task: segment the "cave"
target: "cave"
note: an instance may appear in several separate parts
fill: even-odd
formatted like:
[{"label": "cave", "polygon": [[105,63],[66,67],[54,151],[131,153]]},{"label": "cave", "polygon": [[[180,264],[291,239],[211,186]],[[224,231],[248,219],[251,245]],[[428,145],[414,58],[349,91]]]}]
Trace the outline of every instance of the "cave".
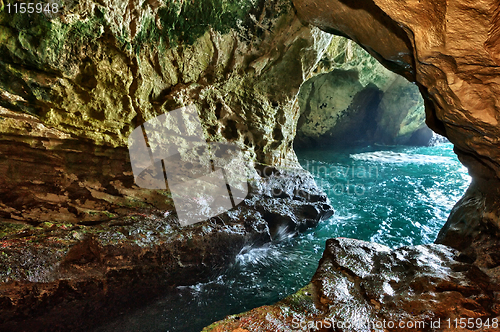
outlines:
[{"label": "cave", "polygon": [[330,227],[327,233],[382,244],[395,248],[405,245],[427,244],[434,242],[456,202],[462,197],[470,183],[470,178],[465,167],[461,164],[453,151],[453,145],[445,138],[432,132],[425,123],[424,101],[417,86],[387,69],[353,41],[343,37],[333,36],[331,44],[327,48],[312,77],[304,82],[298,95],[300,112],[294,144],[294,150],[302,167],[314,176],[316,182],[327,195],[335,211],[333,225],[326,226],[328,221],[319,225],[314,234],[322,233],[324,227]]},{"label": "cave", "polygon": [[[417,145],[425,149],[433,132],[447,138],[472,180],[462,197],[456,202],[436,239],[390,247],[376,237],[364,242],[355,236],[331,238],[294,253],[303,265],[316,269],[311,279],[295,281],[293,293],[288,289],[251,309],[230,308],[225,319],[224,298],[217,297],[212,304],[221,321],[211,323],[185,314],[183,319],[207,331],[287,331],[304,329],[354,331],[399,329],[498,331],[500,312],[498,293],[500,257],[498,253],[500,152],[498,145],[500,7],[495,0],[465,1],[324,0],[107,2],[87,0],[57,1],[46,9],[3,0],[0,14],[0,331],[80,331],[130,328],[128,314],[149,309],[147,315],[162,315],[155,303],[177,301],[171,294],[194,294],[207,284],[216,285],[221,275],[252,260],[292,272],[300,267],[279,258],[283,244],[304,241],[335,215],[330,198],[296,151],[335,145],[339,148],[362,149],[369,145],[388,152],[387,146]],[[205,182],[197,186],[169,181],[173,167],[182,176],[199,172],[203,165]],[[336,67],[355,52],[366,52],[374,57],[356,68]],[[330,83],[341,88],[343,99],[320,100],[314,85],[333,91]],[[373,67],[379,63],[394,74],[365,81],[367,62]],[[349,153],[349,164],[375,157],[372,150]],[[282,285],[282,281],[244,271],[268,284],[261,291]],[[391,108],[393,99],[403,95],[407,112]],[[201,192],[216,187],[226,192],[211,198]],[[188,207],[206,219],[183,220],[181,211],[193,217]],[[179,304],[170,314],[182,316],[186,308]],[[156,135],[154,124],[160,122],[165,135]],[[424,103],[413,103],[409,95],[421,95]],[[194,326],[180,324],[176,329],[189,332]],[[180,210],[179,196],[183,196],[186,210]],[[136,328],[151,332],[151,325]],[[238,186],[243,173],[246,186]],[[231,163],[223,155],[232,154]]]},{"label": "cave", "polygon": [[304,82],[298,95],[300,112],[294,144],[295,151],[315,147],[333,148],[346,147],[359,147],[371,145],[405,145],[424,146],[429,144],[434,135],[425,123],[425,106],[418,87],[399,75],[388,70],[353,41],[340,36],[332,36],[332,40],[314,71],[314,76]]}]

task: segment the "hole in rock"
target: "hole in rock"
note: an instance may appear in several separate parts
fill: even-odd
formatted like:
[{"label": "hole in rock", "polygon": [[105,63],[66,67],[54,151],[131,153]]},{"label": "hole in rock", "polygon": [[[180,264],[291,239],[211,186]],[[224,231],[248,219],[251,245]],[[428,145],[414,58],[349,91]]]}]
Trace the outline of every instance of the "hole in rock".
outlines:
[{"label": "hole in rock", "polygon": [[426,125],[424,103],[417,86],[385,68],[354,42],[334,36],[334,41],[327,51],[316,70],[317,75],[304,83],[299,94],[300,113],[294,147],[301,165],[315,177],[317,183],[327,194],[336,213],[327,223],[321,223],[315,231],[316,235],[325,239],[332,237],[346,237],[375,242],[392,247],[432,243],[446,220],[452,208],[464,193],[470,182],[466,168],[461,165],[453,151],[453,145],[443,137],[434,134]]},{"label": "hole in rock", "polygon": [[[297,237],[281,236],[281,241],[263,246],[246,246],[229,269],[209,282],[179,287],[161,300],[132,314],[127,313],[97,330],[102,332],[123,330],[146,331],[197,331],[230,314],[237,314],[259,306],[275,303],[308,284],[317,268],[327,239],[341,236],[377,242],[392,247],[433,242],[453,206],[463,194],[470,180],[466,170],[458,161],[449,142],[434,135],[425,124],[424,106],[417,87],[384,68],[356,44],[341,37],[335,37],[334,41],[319,64],[315,75],[302,85],[299,97],[301,111],[294,146],[301,165],[315,177],[317,183],[326,192],[336,212],[333,216],[316,227]],[[233,140],[239,133],[235,130],[226,129],[223,136]],[[276,129],[273,133],[275,139],[282,139],[282,132]]]}]

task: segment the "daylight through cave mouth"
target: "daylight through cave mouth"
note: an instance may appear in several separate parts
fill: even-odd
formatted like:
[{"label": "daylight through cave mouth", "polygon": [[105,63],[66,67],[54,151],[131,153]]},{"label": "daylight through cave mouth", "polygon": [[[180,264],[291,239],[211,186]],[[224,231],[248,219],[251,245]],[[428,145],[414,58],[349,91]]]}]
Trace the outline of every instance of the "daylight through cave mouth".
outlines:
[{"label": "daylight through cave mouth", "polygon": [[301,165],[314,176],[318,184],[327,194],[335,210],[333,222],[318,226],[317,234],[325,232],[326,237],[346,237],[375,242],[392,247],[433,243],[453,207],[471,183],[465,167],[460,163],[453,151],[453,145],[443,137],[433,133],[426,125],[424,103],[417,86],[387,69],[354,42],[341,37],[334,37],[332,44],[327,50],[314,76],[304,83],[299,94],[300,115],[294,146]]},{"label": "daylight through cave mouth", "polygon": [[[402,246],[432,243],[445,222],[453,206],[463,194],[470,181],[466,168],[461,165],[453,152],[453,145],[443,138],[439,140],[426,126],[423,104],[417,87],[382,67],[378,62],[354,43],[339,36],[331,44],[341,46],[330,48],[320,63],[316,75],[303,85],[299,97],[300,107],[310,107],[309,112],[301,112],[295,143],[295,150],[302,167],[313,175],[318,185],[324,190],[335,210],[335,215],[298,236],[283,229],[278,241],[261,246],[248,245],[237,255],[236,260],[226,271],[210,281],[190,286],[181,286],[161,300],[132,314],[124,315],[97,330],[108,332],[124,329],[145,329],[149,331],[171,331],[198,330],[217,319],[264,305],[270,305],[296,292],[310,281],[316,271],[328,238],[346,237],[375,242],[394,248]],[[307,116],[325,126],[333,115],[345,123],[343,135],[335,136],[336,130],[325,130],[326,136],[307,137],[315,128],[303,117]],[[357,122],[368,126],[361,129],[350,125]],[[363,103],[350,108],[357,99]]]}]

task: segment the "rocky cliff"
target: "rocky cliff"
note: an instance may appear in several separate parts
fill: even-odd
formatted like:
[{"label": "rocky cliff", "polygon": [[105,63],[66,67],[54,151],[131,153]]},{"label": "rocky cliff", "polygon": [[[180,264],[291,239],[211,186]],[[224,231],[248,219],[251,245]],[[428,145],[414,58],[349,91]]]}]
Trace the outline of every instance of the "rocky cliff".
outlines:
[{"label": "rocky cliff", "polygon": [[376,144],[395,145],[427,145],[432,137],[432,131],[426,126],[424,104],[417,86],[385,68],[374,58],[353,41],[340,36],[334,36],[331,43],[325,52],[315,72],[317,75],[306,81],[301,88],[299,96],[300,115],[294,145],[297,149],[313,146],[331,147],[364,146]]},{"label": "rocky cliff", "polygon": [[[330,34],[302,25],[289,1],[167,1],[163,2],[93,1],[60,1],[40,13],[14,12],[14,1],[2,1],[0,16],[0,281],[0,325],[2,329],[47,329],[54,325],[66,330],[85,329],[93,315],[96,323],[131,301],[149,300],[168,286],[200,282],[230,263],[239,250],[249,243],[258,245],[275,239],[278,229],[296,232],[312,227],[332,214],[327,198],[317,187],[311,176],[299,169],[292,146],[297,117],[296,96],[302,83],[316,66],[331,38]],[[159,115],[192,104],[201,118],[203,135],[208,142],[228,142],[240,148],[246,161],[251,165],[248,197],[238,208],[202,223],[187,227],[180,226],[169,190],[145,190],[135,185],[127,147],[129,134],[137,127]],[[184,144],[174,136],[163,136],[163,144]]]},{"label": "rocky cliff", "polygon": [[244,3],[235,8],[230,2],[177,3],[132,5],[127,2],[100,3],[82,1],[63,4],[57,14],[10,14],[4,8],[1,18],[1,59],[2,153],[2,169],[7,176],[1,177],[2,217],[36,223],[56,218],[62,221],[103,220],[119,206],[126,209],[128,205],[166,208],[164,195],[132,188],[126,148],[128,136],[136,127],[160,114],[191,104],[195,105],[200,114],[207,141],[229,141],[240,146],[248,160],[275,166],[298,166],[291,147],[297,114],[294,104],[299,87],[315,66],[331,37],[315,28],[311,29],[302,25],[288,3]]}]

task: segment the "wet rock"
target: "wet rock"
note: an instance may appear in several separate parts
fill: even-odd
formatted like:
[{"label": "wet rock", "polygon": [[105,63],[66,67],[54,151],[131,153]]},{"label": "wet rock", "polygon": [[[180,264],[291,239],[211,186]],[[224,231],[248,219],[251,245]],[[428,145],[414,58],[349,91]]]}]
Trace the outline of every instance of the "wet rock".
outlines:
[{"label": "wet rock", "polygon": [[333,215],[333,211],[326,196],[318,187],[313,178],[307,172],[294,170],[276,169],[257,190],[261,190],[261,194],[252,196],[244,202],[244,206],[251,210],[258,211],[269,227],[271,237],[275,240],[317,226],[320,221],[325,220]]},{"label": "wet rock", "polygon": [[[200,3],[169,1],[163,4],[145,3],[143,7],[121,1],[100,3],[83,0],[66,3],[56,15],[10,15],[4,12],[0,13],[0,169],[5,176],[0,177],[0,216],[7,220],[23,221],[33,224],[55,221],[97,223],[109,219],[109,215],[125,215],[136,208],[170,210],[172,203],[168,192],[144,190],[134,185],[127,148],[128,137],[134,129],[157,116],[184,106],[193,105],[198,112],[203,128],[203,136],[209,142],[229,142],[238,146],[248,161],[266,165],[299,167],[292,145],[296,120],[296,96],[302,83],[311,73],[331,39],[329,34],[302,24],[288,1],[246,1],[226,6],[216,1]],[[177,137],[161,137],[167,143],[175,141]]]},{"label": "wet rock", "polygon": [[374,321],[413,322],[425,322],[427,329],[432,321],[452,321],[456,318],[483,318],[495,317],[500,314],[494,304],[497,300],[495,294],[498,290],[498,285],[491,283],[490,278],[475,265],[460,262],[458,252],[441,245],[426,245],[410,247],[403,247],[393,250],[377,244],[348,239],[328,240],[326,249],[317,272],[312,281],[318,291],[318,303],[328,311],[328,316],[338,321],[359,321],[366,319]]},{"label": "wet rock", "polygon": [[307,0],[293,0],[300,19],[324,30],[347,36],[358,43],[389,69],[416,83],[425,101],[427,125],[435,132],[448,138],[455,146],[454,150],[473,178],[470,188],[453,210],[437,241],[462,251],[469,262],[473,261],[494,279],[498,281],[498,272],[494,267],[499,263],[495,253],[500,237],[500,208],[499,204],[500,152],[498,148],[499,126],[500,69],[498,40],[500,23],[498,2],[492,0],[435,2],[426,0],[416,1],[373,0],[359,1],[329,0],[325,1]]},{"label": "wet rock", "polygon": [[[339,238],[328,240],[325,251],[311,283],[306,288],[274,305],[254,309],[246,313],[229,317],[205,329],[204,331],[232,331],[237,328],[248,329],[254,331],[290,331],[294,330],[309,331],[394,331],[398,330],[413,331],[454,331],[460,328],[460,322],[471,320],[475,322],[467,330],[497,331],[499,326],[500,310],[498,294],[499,286],[491,282],[490,277],[475,265],[463,261],[458,251],[442,245],[435,244],[403,247],[392,250],[385,246],[352,239]],[[485,322],[489,322],[489,328],[482,328]]]},{"label": "wet rock", "polygon": [[[13,227],[0,238],[0,304],[0,330],[84,330],[130,308],[147,303],[160,296],[171,286],[188,285],[213,278],[231,264],[241,249],[248,245],[257,246],[312,227],[333,214],[326,195],[319,190],[311,176],[302,170],[286,170],[273,168],[273,175],[253,183],[251,192],[245,201],[233,210],[204,222],[181,228],[174,213],[157,210],[137,210],[125,217],[117,217],[105,222],[90,226],[66,223],[45,223],[37,227],[22,225],[19,230]],[[288,195],[286,199],[282,198],[278,192]]]},{"label": "wet rock", "polygon": [[[461,251],[463,259],[475,264],[488,274],[496,284],[500,283],[500,257],[497,253],[500,248],[498,239],[500,236],[498,221],[499,202],[498,183],[489,179],[486,183],[482,183],[483,179],[473,181],[465,194],[452,210],[446,223],[438,235],[436,243],[444,244]],[[490,187],[490,191],[486,192],[482,189]]]},{"label": "wet rock", "polygon": [[[280,234],[293,234],[313,226],[333,213],[325,195],[319,191],[310,175],[292,170],[299,167],[292,145],[296,119],[296,96],[300,86],[316,66],[331,38],[329,34],[302,24],[288,1],[251,1],[222,3],[213,1],[195,3],[174,1],[138,3],[81,0],[62,3],[57,14],[10,15],[3,10],[0,14],[0,277],[0,326],[8,331],[45,329],[66,330],[84,329],[94,315],[96,320],[126,309],[130,305],[149,301],[169,286],[196,283],[215,275],[232,261],[237,253],[248,243],[259,244],[279,239]],[[250,195],[236,208],[202,223],[180,228],[170,191],[141,189],[135,184],[127,148],[128,137],[134,129],[159,115],[187,105],[194,105],[202,122],[204,138],[209,142],[229,142],[239,147],[250,164],[260,165],[252,169]],[[258,173],[258,167],[275,169],[274,178]],[[162,137],[167,143],[176,141],[177,137]]]}]

